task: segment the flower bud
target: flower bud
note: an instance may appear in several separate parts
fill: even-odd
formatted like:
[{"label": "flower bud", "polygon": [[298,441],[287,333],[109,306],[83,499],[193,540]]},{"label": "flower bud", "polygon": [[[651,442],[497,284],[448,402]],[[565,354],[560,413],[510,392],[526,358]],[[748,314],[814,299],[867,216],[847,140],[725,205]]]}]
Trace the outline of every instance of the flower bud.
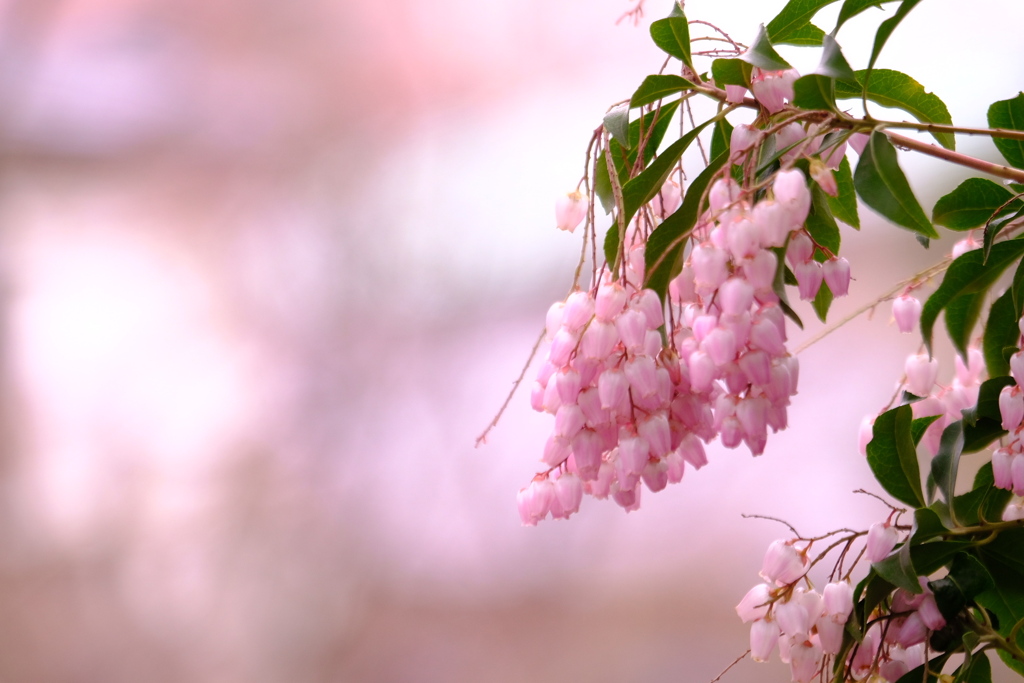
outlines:
[{"label": "flower bud", "polygon": [[768,610],[768,603],[771,597],[771,586],[765,583],[761,583],[751,588],[735,608],[738,615],[744,623],[764,618],[767,614]]},{"label": "flower bud", "polygon": [[1012,432],[1019,427],[1024,416],[1024,394],[1022,394],[1020,388],[1016,386],[1006,386],[1001,391],[999,397],[999,407],[1002,420],[1001,424],[1003,429]]},{"label": "flower bud", "polygon": [[838,187],[836,178],[833,170],[829,168],[819,160],[812,158],[810,164],[810,172],[812,178],[826,194],[835,197],[838,195]]},{"label": "flower bud", "polygon": [[907,378],[907,390],[912,394],[923,397],[929,396],[935,383],[938,371],[938,361],[921,354],[916,354],[907,358],[905,365],[905,370]]},{"label": "flower bud", "polygon": [[898,540],[898,531],[887,523],[875,523],[869,529],[867,536],[867,541],[866,556],[869,562],[873,564],[879,562],[886,557],[894,548]]},{"label": "flower bud", "polygon": [[917,298],[904,294],[894,300],[892,307],[892,312],[898,328],[901,333],[907,333],[912,332],[917,325],[920,319],[922,311],[922,304]]},{"label": "flower bud", "polygon": [[728,208],[739,200],[741,193],[739,185],[731,178],[717,180],[711,185],[708,196],[709,205],[713,214],[716,214]]},{"label": "flower bud", "polygon": [[611,321],[623,311],[627,298],[627,294],[623,286],[619,282],[603,283],[598,289],[595,301],[595,306],[594,313],[598,320],[605,321]]},{"label": "flower bud", "polygon": [[740,163],[746,156],[746,152],[755,146],[758,142],[761,136],[760,131],[745,124],[739,124],[733,130],[731,134],[730,145],[730,161],[734,164]]},{"label": "flower bud", "polygon": [[821,264],[813,260],[809,260],[801,263],[797,263],[793,268],[793,273],[797,280],[800,299],[809,301],[815,298],[821,286],[823,278],[823,273]]},{"label": "flower bud", "polygon": [[651,201],[651,205],[654,213],[662,219],[666,218],[677,210],[681,203],[681,189],[679,185],[676,181],[670,179],[663,184],[660,191]]},{"label": "flower bud", "polygon": [[795,548],[793,544],[780,539],[770,544],[765,556],[760,574],[766,581],[775,583],[781,586],[793,583],[805,573],[808,562],[807,557]]},{"label": "flower bud", "polygon": [[746,89],[744,86],[736,85],[725,85],[726,101],[733,104],[738,104],[743,102],[746,93]]},{"label": "flower bud", "polygon": [[793,99],[793,84],[799,76],[798,72],[793,69],[782,71],[767,71],[755,70],[751,85],[751,92],[761,105],[772,114],[779,112],[783,109],[786,101]]},{"label": "flower bud", "polygon": [[773,190],[775,197],[775,201],[786,207],[793,224],[802,225],[806,219],[811,205],[811,196],[806,183],[806,179],[801,170],[795,168],[790,170],[777,172],[773,182]]},{"label": "flower bud", "polygon": [[588,199],[577,190],[559,198],[556,202],[556,228],[570,232],[573,232],[586,215],[589,204]]},{"label": "flower bud", "polygon": [[822,266],[823,275],[826,283],[834,296],[838,297],[847,296],[850,282],[850,266],[848,260],[842,257],[828,259]]},{"label": "flower bud", "polygon": [[776,621],[766,618],[757,620],[751,626],[750,641],[751,658],[757,662],[766,662],[780,639],[780,629]]}]

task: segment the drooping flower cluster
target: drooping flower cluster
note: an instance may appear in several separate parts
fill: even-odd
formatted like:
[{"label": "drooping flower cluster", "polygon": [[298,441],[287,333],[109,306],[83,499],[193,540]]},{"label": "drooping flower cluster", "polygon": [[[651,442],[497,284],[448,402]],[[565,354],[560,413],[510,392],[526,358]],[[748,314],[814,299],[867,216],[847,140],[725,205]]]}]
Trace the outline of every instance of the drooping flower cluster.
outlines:
[{"label": "drooping flower cluster", "polygon": [[[1009,358],[1010,372],[1016,384],[1002,388],[999,398],[999,405],[1003,428],[1009,432],[1008,440],[993,452],[992,462],[994,485],[1000,488],[1010,490],[1017,496],[1024,496],[1024,389],[1024,352],[1017,351]],[[1017,509],[1021,506],[1008,511],[1004,516],[1019,519]],[[1022,335],[1024,335],[1024,320],[1020,324]]]},{"label": "drooping flower cluster", "polygon": [[[752,659],[761,662],[767,661],[777,646],[781,662],[790,664],[792,680],[797,683],[808,683],[820,674],[829,656],[836,657],[842,650],[843,633],[854,607],[854,590],[847,580],[828,583],[819,595],[806,580],[809,544],[780,539],[769,545],[760,574],[765,582],[752,587],[736,607],[737,613],[744,623],[751,623],[750,644]],[[873,624],[866,632],[862,641],[848,652],[845,663],[852,677],[860,681],[873,675],[894,683],[903,675],[924,662],[924,643],[930,632],[944,627],[946,622],[939,609],[926,577],[919,577],[922,593],[915,595],[900,588],[894,592],[891,601],[883,601],[869,618]],[[868,552],[879,552],[869,533]],[[887,537],[886,525],[875,525]],[[803,580],[807,586],[798,585]]]},{"label": "drooping flower cluster", "polygon": [[[654,492],[682,479],[686,463],[698,469],[708,462],[703,445],[719,437],[728,449],[745,443],[754,455],[763,453],[769,432],[787,427],[787,407],[797,388],[799,364],[787,351],[784,315],[775,288],[780,253],[784,253],[797,279],[801,298],[814,299],[824,279],[837,296],[847,293],[850,275],[845,259],[830,258],[824,265],[814,258],[816,245],[803,227],[812,203],[806,177],[797,168],[776,173],[769,197],[753,203],[733,179],[718,179],[708,190],[709,209],[694,231],[694,244],[679,273],[669,284],[667,310],[656,292],[645,288],[644,234],[634,225],[625,236],[620,276],[605,271],[596,287],[575,291],[548,311],[547,333],[552,345],[531,392],[532,407],[555,416],[555,427],[545,446],[542,460],[549,468],[518,494],[522,523],[532,525],[549,515],[565,518],[577,510],[576,480],[583,491],[601,499],[610,496],[627,511],[639,508],[642,484]],[[652,204],[658,216],[668,216],[679,204],[678,186],[669,182]]]}]

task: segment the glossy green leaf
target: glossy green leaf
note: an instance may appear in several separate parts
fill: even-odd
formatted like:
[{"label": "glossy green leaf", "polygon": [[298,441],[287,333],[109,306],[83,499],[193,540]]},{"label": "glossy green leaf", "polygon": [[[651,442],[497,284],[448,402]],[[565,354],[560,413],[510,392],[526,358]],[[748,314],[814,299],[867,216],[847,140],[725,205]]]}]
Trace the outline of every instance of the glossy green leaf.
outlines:
[{"label": "glossy green leaf", "polygon": [[810,74],[798,78],[794,83],[794,97],[792,102],[793,106],[807,110],[819,110],[836,111],[834,79],[819,74]]},{"label": "glossy green leaf", "polygon": [[1021,316],[1021,310],[1015,306],[1014,301],[1013,290],[1008,290],[993,303],[990,309],[985,328],[982,344],[982,350],[989,376],[996,377],[1009,374],[1009,364],[1004,354],[1006,348],[1015,348],[1020,336],[1018,321]]},{"label": "glossy green leaf", "polygon": [[990,379],[982,383],[979,392],[978,404],[974,407],[963,411],[964,417],[964,453],[976,452],[986,447],[996,439],[1007,433],[1002,428],[998,400],[999,394],[1003,387],[1014,384],[1012,378],[1003,376]]},{"label": "glossy green leaf", "polygon": [[[1012,193],[1003,186],[987,179],[977,178],[969,178],[948,194],[942,197],[936,202],[932,216],[933,222],[951,229],[961,231],[973,229],[984,224],[1013,197]],[[1024,202],[1015,201],[1005,208],[1011,211],[1024,207]]]},{"label": "glossy green leaf", "polygon": [[[1023,205],[1015,211],[1000,211],[991,217],[985,225],[983,237],[983,253],[987,259],[995,239],[1003,229],[1012,223],[1024,217],[1024,205]],[[1012,202],[1014,206],[1018,202]]]},{"label": "glossy green leaf", "polygon": [[898,164],[896,151],[883,133],[874,131],[860,158],[854,176],[854,181],[858,196],[867,205],[892,222],[925,237],[938,238],[937,233],[925,214]]},{"label": "glossy green leaf", "polygon": [[848,160],[845,156],[836,172],[837,185],[838,191],[836,197],[828,196],[827,200],[835,218],[852,227],[859,230],[860,226],[856,194],[851,166]]},{"label": "glossy green leaf", "polygon": [[945,325],[948,334],[956,349],[962,358],[967,358],[967,348],[975,327],[978,321],[985,302],[985,293],[967,293],[959,295],[948,304],[945,310]]},{"label": "glossy green leaf", "polygon": [[928,348],[931,349],[933,327],[938,315],[958,297],[965,294],[984,293],[998,278],[1009,265],[1019,259],[1024,252],[1024,240],[1016,239],[994,245],[987,262],[983,263],[984,255],[978,250],[969,251],[957,258],[948,269],[939,287],[924,304],[920,324],[923,339]]},{"label": "glossy green leaf", "polygon": [[846,0],[841,8],[836,27],[836,31],[848,20],[866,10],[873,7],[878,7],[887,2],[892,2],[897,0]]},{"label": "glossy green leaf", "polygon": [[938,452],[931,462],[931,473],[944,500],[949,502],[953,499],[960,457],[963,451],[964,440],[963,427],[959,420],[948,425],[943,431]]},{"label": "glossy green leaf", "polygon": [[907,404],[887,411],[876,418],[873,428],[873,437],[867,448],[867,459],[875,477],[886,491],[896,499],[913,507],[923,507],[925,503],[922,490],[920,472],[915,448],[911,434],[912,410]]},{"label": "glossy green leaf", "polygon": [[820,287],[815,297],[812,301],[812,307],[820,321],[826,322],[828,311],[834,299],[834,296],[827,284],[823,282]]},{"label": "glossy green leaf", "polygon": [[717,87],[722,88],[726,85],[738,85],[749,88],[752,70],[752,64],[737,58],[721,58],[713,60],[711,68],[712,76]]},{"label": "glossy green leaf", "polygon": [[630,101],[630,107],[638,107],[655,102],[666,97],[695,87],[692,82],[679,76],[668,74],[656,74],[647,76],[633,95]]},{"label": "glossy green leaf", "polygon": [[972,601],[976,596],[995,587],[995,582],[989,571],[973,554],[962,552],[955,556],[948,575],[959,587],[968,601]]},{"label": "glossy green leaf", "polygon": [[761,25],[753,43],[739,58],[757,67],[767,71],[778,71],[792,68],[774,49],[764,26]]},{"label": "glossy green leaf", "polygon": [[[644,144],[643,167],[648,164],[658,148],[679,105],[679,99],[664,103],[659,107],[629,123],[627,135],[628,145],[624,146],[613,138],[608,145],[622,186],[628,181],[630,173],[637,161],[639,154],[638,148],[643,140]],[[610,213],[614,208],[614,197],[603,151],[598,159],[594,182],[595,190],[606,213]]]},{"label": "glossy green leaf", "polygon": [[959,667],[955,670],[954,675],[953,683],[991,683],[992,679],[992,674],[991,665],[986,653],[982,651],[974,654]]},{"label": "glossy green leaf", "polygon": [[688,22],[685,16],[671,16],[652,23],[650,29],[651,36],[656,45],[670,55],[680,60],[692,70],[693,66],[691,55]]},{"label": "glossy green leaf", "polygon": [[910,552],[910,544],[905,542],[884,559],[872,565],[872,569],[881,577],[895,586],[914,594],[919,594],[923,592],[918,580],[918,574],[913,565]]},{"label": "glossy green leaf", "polygon": [[921,508],[914,511],[914,522],[911,535],[912,543],[918,544],[943,534],[949,530],[935,511],[929,508]]},{"label": "glossy green leaf", "polygon": [[711,159],[716,159],[721,153],[730,149],[733,127],[725,117],[716,122],[713,129],[710,151]]},{"label": "glossy green leaf", "polygon": [[[975,477],[972,491],[964,495],[963,506],[973,505],[977,515],[973,517],[965,515],[961,518],[964,524],[990,523],[1000,521],[1002,513],[1013,494],[1009,491],[995,487],[991,461],[980,468]],[[967,498],[972,494],[976,495],[972,498]],[[981,491],[980,495],[974,493]]]},{"label": "glossy green leaf", "polygon": [[[872,72],[867,85],[866,98],[882,106],[900,109],[910,114],[923,123],[951,125],[952,121],[948,109],[943,101],[933,93],[926,92],[923,86],[910,76],[898,71],[887,69],[877,69]],[[863,92],[864,81],[867,76],[867,70],[855,71],[857,85],[837,81],[835,94],[837,99],[861,99]],[[955,136],[950,133],[931,133],[939,143],[948,149],[955,149]]]},{"label": "glossy green leaf", "polygon": [[962,539],[958,540],[935,540],[917,545],[911,546],[911,555],[913,563],[919,575],[926,576],[932,574],[940,568],[948,564],[955,555],[971,547],[973,541]]},{"label": "glossy green leaf", "polygon": [[[793,287],[796,283],[795,278],[790,270],[785,264],[785,246],[771,249],[777,258],[778,266],[773,284],[773,291],[779,298],[779,304],[784,314],[792,320],[800,329],[804,329],[801,319],[792,308],[788,301],[788,297],[785,286],[789,284]],[[791,283],[788,278],[792,279]]]},{"label": "glossy green leaf", "polygon": [[[811,236],[815,242],[835,254],[839,254],[841,243],[841,233],[833,217],[827,200],[828,196],[816,183],[811,185],[809,189],[812,196],[812,205],[805,226]],[[820,262],[828,256],[815,248],[815,256]]]},{"label": "glossy green leaf", "polygon": [[905,17],[921,0],[902,0],[901,4],[893,16],[881,23],[876,33],[874,42],[865,78],[865,82],[869,82],[871,75],[870,73],[873,68],[881,51],[888,39],[899,24]]},{"label": "glossy green leaf", "polygon": [[[1013,98],[996,102],[991,105],[988,111],[988,123],[990,128],[1000,128],[1012,130],[1024,130],[1024,91]],[[991,138],[999,151],[1010,164],[1018,168],[1024,168],[1024,141],[1001,138]]]},{"label": "glossy green leaf", "polygon": [[946,652],[939,655],[933,658],[925,665],[919,666],[900,677],[896,683],[935,683],[939,680],[938,676],[949,657],[951,653]]},{"label": "glossy green leaf", "polygon": [[822,39],[823,50],[821,60],[814,73],[838,80],[846,80],[856,85],[856,75],[845,58],[839,45],[833,37],[827,35]]},{"label": "glossy green leaf", "polygon": [[809,22],[820,9],[838,0],[790,0],[775,18],[771,20],[767,26],[767,31],[773,43],[778,44],[811,45],[820,45],[825,32]]},{"label": "glossy green leaf", "polygon": [[[978,547],[977,554],[995,582],[993,587],[977,596],[976,601],[997,616],[999,624],[998,632],[1007,638],[1015,625],[1024,618],[1024,528],[1016,528],[1003,531],[992,541]],[[1024,663],[1018,662],[1003,657],[1004,661],[1019,673],[1024,674]],[[1024,646],[1024,629],[1019,629],[1015,638],[1017,646]]]},{"label": "glossy green leaf", "polygon": [[915,446],[919,445],[920,441],[930,425],[941,417],[941,415],[934,415],[914,419],[911,424],[911,433],[913,442]]},{"label": "glossy green leaf", "polygon": [[625,105],[620,105],[610,110],[605,116],[603,120],[604,127],[608,130],[614,140],[624,147],[628,148],[630,146],[628,133],[629,125],[629,107]]},{"label": "glossy green leaf", "polygon": [[645,250],[645,287],[655,290],[663,301],[670,281],[677,272],[676,266],[683,250],[685,236],[689,234],[695,225],[700,212],[699,204],[705,190],[719,170],[729,158],[727,150],[714,158],[709,164],[689,185],[680,207],[657,227],[651,234]]}]

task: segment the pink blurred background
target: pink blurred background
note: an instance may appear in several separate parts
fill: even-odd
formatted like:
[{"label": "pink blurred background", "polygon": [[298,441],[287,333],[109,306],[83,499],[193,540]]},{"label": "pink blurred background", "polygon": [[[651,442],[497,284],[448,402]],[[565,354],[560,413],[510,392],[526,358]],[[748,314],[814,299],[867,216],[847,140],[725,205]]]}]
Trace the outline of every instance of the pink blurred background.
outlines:
[{"label": "pink blurred background", "polygon": [[[791,429],[772,438],[763,458],[711,448],[711,464],[626,516],[610,502],[588,501],[572,521],[520,528],[513,499],[534,471],[551,419],[531,412],[523,391],[481,448],[472,447],[524,363],[548,305],[568,291],[580,238],[553,230],[553,200],[578,182],[586,140],[606,109],[662,64],[645,27],[670,9],[670,2],[647,0],[641,25],[615,21],[634,5],[625,0],[373,2],[369,0],[4,0],[0,5],[0,288],[4,305],[0,479],[0,680],[45,682],[206,681],[709,681],[746,649],[747,634],[732,607],[755,581],[764,547],[785,528],[741,513],[782,516],[809,535],[841,526],[865,527],[885,515],[880,504],[851,490],[878,490],[855,446],[859,418],[884,406],[916,340],[896,333],[886,304],[801,354],[801,391],[791,410]],[[907,19],[879,64],[909,71],[948,102],[956,122],[980,126],[988,102],[1016,94],[1022,77],[1016,31],[1024,15],[1019,3],[992,3],[1003,15],[958,15],[952,37],[953,0],[935,0]],[[843,235],[856,280],[850,298],[835,307],[836,320],[948,251],[951,239],[923,252],[908,234],[883,227],[864,210],[864,230]],[[715,21],[743,41],[784,4],[689,0],[688,16]],[[960,179],[931,160],[905,161],[927,205]],[[789,680],[784,665],[741,663],[725,681]],[[860,65],[876,16],[849,26],[847,57]],[[996,158],[988,141],[965,140],[960,149]],[[993,69],[968,60],[982,44],[992,60]],[[793,346],[823,329],[812,321]],[[918,53],[930,41],[959,47]]]}]

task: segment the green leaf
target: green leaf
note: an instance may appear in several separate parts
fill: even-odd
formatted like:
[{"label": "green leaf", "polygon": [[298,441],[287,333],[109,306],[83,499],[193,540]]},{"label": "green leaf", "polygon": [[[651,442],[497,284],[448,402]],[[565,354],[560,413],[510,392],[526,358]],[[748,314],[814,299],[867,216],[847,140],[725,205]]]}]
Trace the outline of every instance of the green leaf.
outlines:
[{"label": "green leaf", "polygon": [[965,427],[964,432],[964,452],[976,452],[984,448],[996,439],[1006,434],[1001,425],[1001,419],[998,402],[998,396],[1003,387],[1014,385],[1013,378],[1002,376],[993,378],[983,382],[979,390],[979,398],[976,406],[963,411]]},{"label": "green leaf", "polygon": [[951,654],[950,651],[939,655],[930,660],[926,665],[919,666],[900,677],[896,683],[936,683],[938,676]]},{"label": "green leaf", "polygon": [[872,569],[881,577],[895,586],[914,594],[919,594],[923,592],[918,580],[918,574],[911,559],[909,542],[904,542],[884,559],[872,565]]},{"label": "green leaf", "polygon": [[710,155],[712,159],[716,159],[722,152],[730,149],[733,127],[725,117],[716,122],[713,131],[711,142]]},{"label": "green leaf", "polygon": [[911,547],[911,557],[914,565],[919,575],[924,576],[930,575],[948,563],[958,553],[971,547],[973,541],[967,540],[957,540],[953,541],[947,540],[939,540],[916,545]]},{"label": "green leaf", "polygon": [[[887,69],[877,69],[872,72],[865,94],[863,88],[869,73],[865,70],[856,71],[857,86],[839,81],[836,85],[836,99],[859,99],[863,96],[881,106],[900,109],[910,114],[923,123],[953,125],[948,109],[942,100],[932,93],[926,92],[923,86],[910,76],[898,71]],[[951,133],[931,133],[939,143],[948,149],[955,149],[955,136]]]},{"label": "green leaf", "polygon": [[[977,548],[978,555],[993,579],[994,587],[978,595],[976,601],[988,610],[994,613],[999,620],[998,632],[1008,638],[1015,624],[1024,619],[1024,528],[1016,528],[1003,531],[992,541]],[[1024,664],[1003,656],[1004,661],[1019,673],[1024,674]],[[1024,629],[1019,629],[1015,639],[1017,646],[1024,646]]]},{"label": "green leaf", "polygon": [[713,79],[717,87],[722,88],[726,85],[739,85],[749,88],[752,70],[752,64],[737,58],[719,58],[712,62],[711,70]]},{"label": "green leaf", "polygon": [[610,110],[605,116],[603,120],[604,126],[609,132],[614,140],[624,147],[629,148],[629,137],[628,133],[629,125],[629,107],[625,105],[620,105]]},{"label": "green leaf", "polygon": [[826,322],[828,311],[833,301],[834,296],[827,284],[823,282],[820,287],[815,297],[812,302],[812,307],[821,322]]},{"label": "green leaf", "polygon": [[920,326],[923,339],[927,347],[931,349],[933,326],[939,314],[958,297],[965,294],[983,294],[999,277],[1009,265],[1019,259],[1024,252],[1024,240],[1014,239],[994,245],[987,262],[983,263],[984,257],[980,250],[974,250],[964,253],[951,264],[938,288],[923,305]]},{"label": "green leaf", "polygon": [[651,103],[668,96],[695,87],[692,82],[679,76],[668,74],[648,75],[634,93],[630,101],[630,107],[639,107]]},{"label": "green leaf", "polygon": [[931,473],[944,500],[950,503],[953,499],[960,456],[964,445],[963,425],[959,420],[948,425],[944,430],[941,437],[939,449],[931,464]]},{"label": "green leaf", "polygon": [[966,659],[963,664],[955,670],[953,683],[991,683],[992,679],[991,665],[985,652],[981,651],[973,654],[968,662]]},{"label": "green leaf", "polygon": [[859,217],[858,212],[856,194],[851,167],[848,159],[844,156],[836,173],[838,193],[836,197],[828,196],[827,200],[834,216],[836,218],[856,229],[860,229]]},{"label": "green leaf", "polygon": [[912,410],[907,404],[885,412],[876,418],[873,428],[873,438],[867,446],[867,456],[869,465],[875,477],[886,491],[896,499],[913,507],[923,507],[925,503],[922,490],[920,472],[915,448],[911,435]]},{"label": "green leaf", "polygon": [[690,183],[680,207],[657,227],[650,235],[645,251],[645,287],[655,290],[663,301],[671,278],[678,272],[676,265],[682,253],[685,242],[684,237],[689,234],[695,225],[700,212],[699,204],[705,190],[728,159],[728,150],[715,157],[703,171]]},{"label": "green leaf", "polygon": [[[1023,217],[1024,217],[1024,206],[1016,211],[1001,211],[989,218],[985,225],[983,240],[983,251],[986,260],[990,252],[995,239],[1003,228]],[[1017,201],[1012,203],[1016,205]]]},{"label": "green leaf", "polygon": [[967,358],[967,347],[975,326],[978,320],[985,301],[985,293],[970,293],[958,296],[947,305],[945,312],[945,325],[950,338],[959,354],[965,359]]},{"label": "green leaf", "polygon": [[837,111],[834,92],[834,79],[819,74],[810,74],[798,78],[794,83],[794,97],[792,102],[793,106],[807,110],[818,110]]},{"label": "green leaf", "polygon": [[[803,324],[799,317],[789,304],[785,286],[787,284],[795,285],[796,283],[791,271],[785,265],[785,253],[786,249],[784,245],[783,247],[773,248],[772,251],[776,254],[778,266],[773,284],[773,291],[779,298],[779,304],[782,309],[784,314],[792,320],[801,329],[803,329]],[[787,277],[792,278],[792,282],[788,281]]]},{"label": "green leaf", "polygon": [[823,39],[823,51],[821,60],[814,73],[834,79],[849,81],[856,84],[856,75],[843,55],[840,47],[833,37],[825,35]]},{"label": "green leaf", "polygon": [[[839,253],[841,242],[841,233],[833,217],[827,200],[828,196],[816,183],[811,185],[809,189],[812,196],[812,206],[806,221],[806,227],[809,233],[816,243],[829,250],[834,255]],[[828,256],[816,247],[814,256],[817,260],[824,261]]]},{"label": "green leaf", "polygon": [[914,520],[913,529],[911,535],[912,543],[918,544],[947,532],[948,530],[936,512],[929,508],[920,508],[914,511]]},{"label": "green leaf", "polygon": [[891,34],[903,19],[921,0],[902,0],[902,3],[893,16],[881,23],[876,33],[871,55],[869,61],[864,83],[866,83],[870,80],[871,72],[880,53]]},{"label": "green leaf", "polygon": [[690,47],[690,40],[687,19],[683,16],[670,16],[670,17],[652,22],[650,29],[651,37],[657,46],[670,55],[680,60],[693,70]]},{"label": "green leaf", "polygon": [[738,58],[766,71],[779,71],[791,68],[790,64],[783,59],[774,49],[763,24],[762,24],[755,39],[749,48]]},{"label": "green leaf", "polygon": [[949,577],[954,580],[968,601],[972,601],[978,595],[995,587],[995,581],[984,565],[973,555],[962,551],[955,556],[949,572]]},{"label": "green leaf", "polygon": [[[1012,130],[1024,130],[1024,91],[1013,98],[996,102],[991,105],[988,111],[988,123],[990,128],[1000,128]],[[1010,164],[1018,168],[1024,168],[1024,141],[1001,138],[992,138],[997,148]]]},{"label": "green leaf", "polygon": [[822,8],[837,0],[790,0],[775,18],[771,20],[767,26],[767,32],[774,44],[814,45],[821,44],[824,31],[810,24],[811,19]]},{"label": "green leaf", "polygon": [[914,195],[897,161],[896,151],[883,133],[874,131],[859,160],[854,177],[854,181],[858,196],[870,207],[897,225],[929,238],[939,238],[937,234]]},{"label": "green leaf", "polygon": [[[991,463],[989,462],[982,466],[976,475],[971,491],[955,497],[952,506],[959,522],[965,526],[972,526],[984,522],[998,520],[1012,493],[1001,489],[995,489]],[[998,505],[998,509],[990,510],[994,503]],[[997,495],[993,492],[1005,493],[1005,497]]]},{"label": "green leaf", "polygon": [[[937,201],[933,210],[933,222],[951,229],[961,231],[973,229],[984,224],[992,218],[996,212],[1013,197],[1013,193],[1001,185],[989,180],[980,178],[968,178],[954,190]],[[1024,202],[1016,201],[1005,207],[1011,212],[1024,206]]]},{"label": "green leaf", "polygon": [[861,614],[862,618],[862,623],[866,622],[873,610],[895,590],[896,586],[892,583],[886,580],[873,571],[868,574],[869,576],[864,593],[864,608]]},{"label": "green leaf", "polygon": [[834,33],[849,19],[872,7],[878,7],[887,2],[891,2],[896,0],[845,0],[845,1],[840,11]]},{"label": "green leaf", "polygon": [[1004,355],[1004,348],[1014,348],[1020,337],[1018,322],[1021,316],[1021,310],[1014,304],[1013,290],[1007,290],[991,306],[986,323],[982,344],[982,349],[989,376],[996,377],[1009,374],[1009,364]]},{"label": "green leaf", "polygon": [[923,417],[914,419],[911,424],[911,432],[914,445],[918,446],[924,434],[929,426],[938,419],[942,415],[933,415],[931,416]]}]

